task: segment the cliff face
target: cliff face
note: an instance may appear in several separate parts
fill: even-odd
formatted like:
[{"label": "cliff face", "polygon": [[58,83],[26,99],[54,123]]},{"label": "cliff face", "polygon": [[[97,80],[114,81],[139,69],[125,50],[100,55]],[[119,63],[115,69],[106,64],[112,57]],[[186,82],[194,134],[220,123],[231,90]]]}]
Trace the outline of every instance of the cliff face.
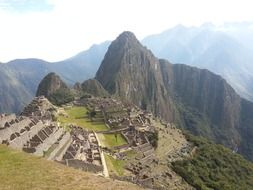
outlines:
[{"label": "cliff face", "polygon": [[96,79],[101,83],[108,92],[125,100],[130,101],[143,108],[153,112],[157,116],[161,116],[167,120],[172,122],[174,113],[173,104],[165,89],[162,78],[159,61],[151,52],[141,45],[132,32],[124,32],[111,44],[99,69],[96,75]]},{"label": "cliff face", "polygon": [[224,79],[219,76],[214,74],[207,70],[179,64],[170,65],[166,60],[161,60],[161,65],[164,83],[168,84],[167,89],[175,99],[177,103],[177,108],[180,113],[180,124],[195,134],[206,136],[233,149],[237,147],[240,142],[240,135],[238,131],[239,125],[240,115],[241,99]]},{"label": "cliff face", "polygon": [[253,159],[253,117],[252,118],[253,110],[253,103],[248,101],[244,99],[241,99],[240,119],[239,127],[239,131],[241,138],[241,143],[240,143],[238,148],[238,152],[245,156],[252,161]]},{"label": "cliff face", "polygon": [[96,78],[108,92],[125,100],[131,101],[137,105],[152,112],[156,115],[169,122],[173,122],[177,123],[179,127],[185,128],[195,134],[207,137],[230,148],[238,151],[248,158],[253,160],[253,149],[251,148],[253,143],[253,119],[250,118],[253,113],[253,103],[248,102],[240,98],[229,84],[221,77],[206,70],[179,64],[171,64],[165,60],[158,60],[151,52],[141,45],[132,32],[124,32],[111,44],[97,73]]}]

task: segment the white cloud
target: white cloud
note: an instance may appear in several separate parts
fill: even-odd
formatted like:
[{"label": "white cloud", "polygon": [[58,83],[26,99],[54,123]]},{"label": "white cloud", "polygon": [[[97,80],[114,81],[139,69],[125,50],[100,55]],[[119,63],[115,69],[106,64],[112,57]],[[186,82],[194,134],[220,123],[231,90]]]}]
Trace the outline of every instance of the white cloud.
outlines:
[{"label": "white cloud", "polygon": [[211,0],[173,0],[109,0],[105,1],[101,0],[48,0],[49,3],[54,5],[54,9],[46,12],[38,12],[16,13],[0,9],[0,61],[7,61],[15,58],[34,57],[42,58],[52,61],[63,59],[71,56],[87,48],[94,43],[98,43],[108,39],[112,40],[121,32],[125,30],[130,30],[134,32],[140,40],[147,35],[160,32],[179,23],[187,25],[198,25],[210,21],[219,24],[226,21],[234,21],[253,20],[253,15],[250,9],[251,0],[229,0]]}]

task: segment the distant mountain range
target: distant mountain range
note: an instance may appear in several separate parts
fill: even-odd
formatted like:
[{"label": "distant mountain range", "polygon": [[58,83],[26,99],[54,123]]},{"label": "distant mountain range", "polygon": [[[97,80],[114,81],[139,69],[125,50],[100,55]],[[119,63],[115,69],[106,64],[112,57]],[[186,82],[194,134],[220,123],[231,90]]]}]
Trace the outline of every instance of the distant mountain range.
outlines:
[{"label": "distant mountain range", "polygon": [[89,49],[78,54],[77,55],[63,61],[52,63],[48,62],[38,59],[19,59],[8,62],[9,63],[0,64],[0,89],[1,87],[0,96],[0,112],[15,112],[17,113],[21,111],[25,105],[29,103],[35,95],[38,86],[40,82],[44,76],[51,72],[57,72],[61,77],[68,85],[72,85],[78,81],[82,82],[83,81],[94,76],[99,66],[110,43],[111,42],[105,42],[98,45],[94,45]]},{"label": "distant mountain range", "polygon": [[199,27],[186,27],[179,25],[160,34],[149,36],[142,40],[142,43],[150,49],[158,57],[167,59],[174,63],[181,63],[196,66],[200,68],[205,68],[224,77],[242,97],[253,100],[253,53],[252,55],[253,47],[253,39],[252,35],[253,31],[253,23],[228,23],[218,27],[211,24],[205,24]]},{"label": "distant mountain range", "polygon": [[[181,63],[195,66],[201,68],[205,68],[215,73],[220,75],[243,97],[249,100],[253,100],[253,56],[251,52],[253,51],[252,23],[229,23],[218,27],[211,24],[205,24],[199,27],[186,27],[179,25],[160,34],[148,36],[140,42],[148,47],[159,58],[164,58],[173,63]],[[8,63],[0,64],[0,85],[1,89],[0,100],[0,112],[19,112],[32,98],[35,94],[38,85],[41,79],[50,72],[57,72],[68,85],[72,85],[76,82],[82,82],[87,79],[93,77],[102,61],[110,42],[107,42],[93,46],[89,49],[63,61],[52,63],[37,59],[20,59],[11,61]]]}]

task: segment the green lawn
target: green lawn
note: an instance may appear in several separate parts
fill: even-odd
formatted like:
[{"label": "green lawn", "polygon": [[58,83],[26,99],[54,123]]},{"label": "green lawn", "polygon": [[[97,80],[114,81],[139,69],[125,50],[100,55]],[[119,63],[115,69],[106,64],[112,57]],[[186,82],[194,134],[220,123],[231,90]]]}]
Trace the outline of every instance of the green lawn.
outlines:
[{"label": "green lawn", "polygon": [[129,158],[130,159],[135,157],[136,155],[137,157],[137,152],[136,152],[133,150],[129,150],[124,152],[126,154],[127,158]]},{"label": "green lawn", "polygon": [[110,174],[115,174],[119,176],[125,175],[124,174],[124,169],[125,161],[123,160],[118,160],[113,158],[112,156],[105,154],[105,157],[108,169]]},{"label": "green lawn", "polygon": [[65,108],[65,112],[67,113],[68,117],[61,116],[63,115],[58,116],[58,121],[64,125],[68,124],[72,124],[85,128],[89,130],[100,131],[104,131],[109,129],[104,125],[103,115],[102,117],[101,113],[97,113],[95,117],[92,122],[88,117],[87,114],[86,114],[88,110],[84,107],[79,107],[75,106],[70,108]]},{"label": "green lawn", "polygon": [[67,190],[71,189],[80,190],[94,190],[105,189],[105,187],[111,187],[108,189],[141,189],[136,186],[132,184],[125,182],[119,182],[104,178],[100,177],[94,176],[94,174],[83,172],[79,170],[74,169],[52,161],[48,161],[42,158],[37,157],[20,151],[13,150],[3,145],[0,145],[0,190],[26,190],[30,189],[43,190]]},{"label": "green lawn", "polygon": [[115,137],[115,134],[98,134],[98,138],[99,138],[102,145],[103,146],[109,147],[109,148],[122,145],[127,144],[126,140],[123,138],[121,134],[117,134]]}]

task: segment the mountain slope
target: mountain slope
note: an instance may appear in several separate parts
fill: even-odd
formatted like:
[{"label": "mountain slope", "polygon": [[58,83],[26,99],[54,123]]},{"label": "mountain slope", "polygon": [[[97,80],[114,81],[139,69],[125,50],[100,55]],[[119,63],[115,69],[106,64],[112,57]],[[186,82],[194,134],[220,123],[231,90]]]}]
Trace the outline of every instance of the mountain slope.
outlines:
[{"label": "mountain slope", "polygon": [[[132,33],[128,32],[124,32],[111,44],[99,69],[96,75],[96,79],[101,83],[108,92],[125,100],[132,101],[137,105],[152,112],[157,116],[168,122],[175,122],[180,127],[190,130],[193,134],[207,137],[232,149],[241,153],[249,159],[253,160],[253,152],[251,148],[253,133],[252,127],[253,122],[250,116],[253,112],[253,108],[252,103],[248,102],[241,98],[227,82],[223,78],[204,69],[200,69],[181,64],[171,64],[165,60],[159,60],[153,56],[151,52],[141,45]],[[246,110],[250,113],[245,114]]]},{"label": "mountain slope", "polygon": [[1,181],[0,185],[0,189],[6,190],[21,189],[35,189],[39,190],[46,189],[58,189],[67,190],[72,189],[79,190],[104,189],[106,185],[106,187],[111,190],[116,189],[142,189],[136,185],[126,182],[108,179],[93,175],[94,174],[81,171],[53,162],[40,158],[29,155],[26,153],[13,150],[3,145],[0,145],[0,155],[1,153],[0,166],[1,170],[0,175]]},{"label": "mountain slope", "polygon": [[23,84],[13,76],[15,73],[7,68],[6,68],[4,64],[1,64],[0,67],[0,110],[3,111],[7,113],[15,112],[19,112],[25,105],[29,101],[31,97],[29,92]]},{"label": "mountain slope", "polygon": [[192,141],[197,148],[195,152],[191,158],[177,161],[173,163],[173,169],[185,179],[186,181],[197,189],[203,190],[208,189],[217,189],[222,190],[235,189],[239,190],[252,189],[253,185],[253,164],[250,162],[244,159],[239,155],[234,153],[230,150],[222,146],[211,143],[203,138],[199,138],[189,135],[188,136],[188,140]]}]

